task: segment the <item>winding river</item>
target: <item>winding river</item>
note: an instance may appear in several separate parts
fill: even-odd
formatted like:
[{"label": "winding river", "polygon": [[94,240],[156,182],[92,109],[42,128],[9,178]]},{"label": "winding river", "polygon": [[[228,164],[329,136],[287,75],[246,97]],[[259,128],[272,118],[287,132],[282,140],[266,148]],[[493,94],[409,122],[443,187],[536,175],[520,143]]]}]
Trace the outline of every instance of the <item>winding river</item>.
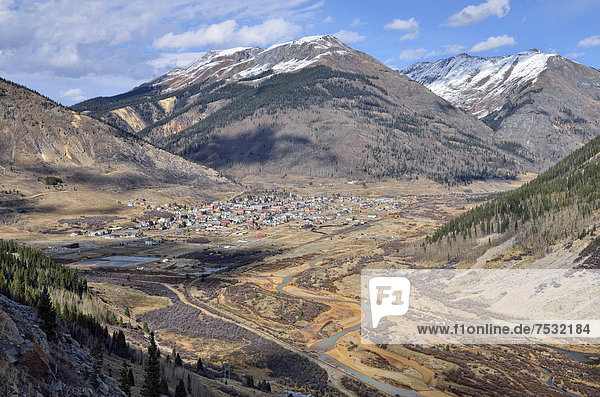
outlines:
[{"label": "winding river", "polygon": [[[334,349],[339,340],[343,338],[347,333],[358,331],[361,327],[361,323],[355,325],[344,329],[328,337],[322,339],[316,342],[306,350],[316,351],[319,356],[323,361],[328,362],[342,368],[346,372],[365,383],[377,389],[392,395],[407,397],[422,396],[419,393],[413,390],[396,387],[377,380],[357,370],[342,363],[327,353],[329,351]],[[305,299],[324,302],[343,302],[359,305],[361,303],[340,299],[321,297],[315,297],[295,294],[284,289],[300,272],[286,276],[276,288],[279,293],[288,295],[297,298]],[[315,268],[317,263],[334,254],[336,250],[331,250],[326,254],[315,258],[308,262],[310,268]]]}]

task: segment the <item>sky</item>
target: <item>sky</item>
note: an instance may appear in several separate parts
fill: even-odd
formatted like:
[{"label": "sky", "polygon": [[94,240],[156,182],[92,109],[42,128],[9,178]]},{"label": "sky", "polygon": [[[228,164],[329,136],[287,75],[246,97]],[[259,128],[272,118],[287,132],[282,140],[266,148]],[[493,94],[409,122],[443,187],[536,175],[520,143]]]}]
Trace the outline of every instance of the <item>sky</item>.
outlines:
[{"label": "sky", "polygon": [[363,0],[168,0],[52,0],[0,0],[0,77],[22,84],[66,105],[70,105],[92,97],[113,95],[124,92],[177,66],[184,68],[207,51],[242,46],[257,46],[265,48],[272,44],[312,35],[333,34],[349,45],[378,59],[393,68],[400,68],[416,62],[436,60],[464,52],[486,57],[511,54],[533,48],[550,53],[557,53],[589,66],[600,68],[600,0],[397,0],[393,1]]}]

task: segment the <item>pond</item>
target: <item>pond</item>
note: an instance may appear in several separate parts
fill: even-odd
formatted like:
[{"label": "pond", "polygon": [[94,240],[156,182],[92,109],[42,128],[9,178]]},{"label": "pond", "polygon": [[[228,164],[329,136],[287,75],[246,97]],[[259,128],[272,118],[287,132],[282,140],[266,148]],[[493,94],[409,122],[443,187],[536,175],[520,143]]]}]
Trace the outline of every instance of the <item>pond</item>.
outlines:
[{"label": "pond", "polygon": [[79,262],[78,265],[91,266],[95,266],[124,267],[128,266],[139,265],[145,263],[156,261],[162,259],[158,257],[149,257],[127,256],[114,255],[85,261],[83,262]]}]

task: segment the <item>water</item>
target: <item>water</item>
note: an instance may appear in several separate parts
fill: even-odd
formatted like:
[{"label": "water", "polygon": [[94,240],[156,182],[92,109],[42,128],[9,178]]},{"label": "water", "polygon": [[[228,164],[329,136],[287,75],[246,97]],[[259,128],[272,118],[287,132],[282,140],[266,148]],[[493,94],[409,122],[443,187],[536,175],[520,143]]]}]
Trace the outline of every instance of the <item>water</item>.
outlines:
[{"label": "water", "polygon": [[[340,338],[344,337],[347,333],[359,330],[362,324],[358,323],[339,332],[327,338],[322,339],[311,346],[310,350],[317,351],[321,359],[324,361],[332,363],[341,368],[358,379],[378,389],[394,395],[409,397],[422,396],[418,392],[411,390],[397,387],[381,382],[362,373],[340,362],[325,352],[333,349]],[[330,298],[324,298],[300,296],[286,291],[283,288],[287,286],[297,274],[286,276],[283,280],[276,288],[278,292],[292,296],[315,301],[332,301],[349,302],[345,300]],[[331,251],[326,255],[320,256],[310,261],[309,266],[313,269],[318,262],[322,261],[326,256],[330,256],[334,253]],[[360,302],[350,302],[356,304],[360,305]],[[301,397],[301,394],[296,397]]]},{"label": "water", "polygon": [[378,389],[386,392],[391,394],[406,397],[411,397],[422,396],[421,394],[415,391],[401,388],[390,385],[376,380],[340,362],[334,358],[330,356],[325,353],[319,353],[319,356],[325,361],[334,362],[338,366],[343,368],[349,373],[360,380]]},{"label": "water", "polygon": [[126,256],[113,255],[101,258],[79,262],[78,265],[89,266],[97,265],[95,266],[124,267],[131,266],[156,261],[162,259],[158,257],[148,257]]},{"label": "water", "polygon": [[581,363],[596,365],[600,364],[600,355],[596,354],[589,353],[585,353],[563,349],[558,347],[547,345],[541,345],[554,350],[571,360],[580,362]]}]

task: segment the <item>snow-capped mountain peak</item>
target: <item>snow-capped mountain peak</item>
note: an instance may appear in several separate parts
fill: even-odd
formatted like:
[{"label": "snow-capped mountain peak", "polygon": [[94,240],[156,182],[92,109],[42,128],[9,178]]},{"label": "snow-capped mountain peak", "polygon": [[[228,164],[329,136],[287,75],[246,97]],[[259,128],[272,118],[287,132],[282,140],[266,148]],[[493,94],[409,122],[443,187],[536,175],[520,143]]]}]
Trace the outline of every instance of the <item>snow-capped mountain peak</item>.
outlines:
[{"label": "snow-capped mountain peak", "polygon": [[543,53],[536,49],[532,49],[512,55],[486,58],[464,54],[432,62],[421,62],[398,71],[424,85],[440,96],[457,106],[473,114],[479,118],[483,118],[497,107],[505,103],[500,98],[503,93],[509,92],[528,83],[535,83],[538,77],[547,67],[547,60],[558,55]]},{"label": "snow-capped mountain peak", "polygon": [[205,53],[202,57],[186,68],[176,68],[154,80],[150,84],[159,84],[167,91],[171,91],[212,78],[237,80],[250,78],[270,70],[273,74],[294,72],[323,60],[330,56],[343,56],[354,50],[332,35],[305,37],[294,41],[272,45],[265,50],[258,47],[240,47],[222,50],[215,50]]}]

